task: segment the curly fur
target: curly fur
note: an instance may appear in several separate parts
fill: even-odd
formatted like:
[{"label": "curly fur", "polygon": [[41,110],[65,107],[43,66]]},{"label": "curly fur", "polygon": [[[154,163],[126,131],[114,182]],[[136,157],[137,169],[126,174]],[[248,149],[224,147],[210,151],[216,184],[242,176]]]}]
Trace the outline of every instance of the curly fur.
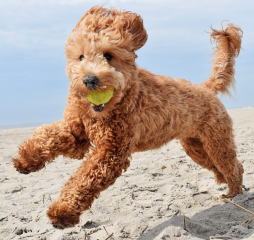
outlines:
[{"label": "curly fur", "polygon": [[[90,208],[95,198],[99,197],[100,192],[108,188],[130,165],[131,153],[158,148],[175,138],[179,140],[187,154],[198,164],[214,172],[217,183],[227,183],[229,188],[228,194],[222,197],[233,197],[237,194],[242,193],[242,179],[243,169],[241,164],[236,157],[236,148],[232,131],[232,121],[224,107],[216,95],[218,92],[228,93],[228,88],[234,83],[234,58],[240,53],[242,32],[240,28],[230,23],[225,30],[212,30],[211,37],[216,41],[217,47],[214,52],[216,56],[211,77],[201,85],[191,83],[183,79],[175,79],[165,76],[153,74],[144,69],[138,67],[135,61],[136,56],[135,51],[143,46],[147,39],[147,34],[140,16],[134,13],[113,9],[108,10],[101,7],[93,7],[80,20],[70,35],[65,48],[67,60],[67,74],[70,80],[68,103],[64,112],[64,120],[48,125],[44,125],[35,131],[34,135],[20,146],[19,156],[13,160],[14,166],[19,172],[26,173],[40,170],[59,155],[79,159],[87,158],[62,189],[59,199],[50,206],[48,216],[54,225],[64,227],[77,224],[80,216],[84,211]],[[90,91],[83,83],[83,78],[94,74],[99,80],[97,89],[115,88],[115,92],[113,97],[102,112],[95,112],[86,98]],[[111,55],[112,59],[108,61],[103,57],[106,53]],[[80,62],[80,55],[85,56]]]}]

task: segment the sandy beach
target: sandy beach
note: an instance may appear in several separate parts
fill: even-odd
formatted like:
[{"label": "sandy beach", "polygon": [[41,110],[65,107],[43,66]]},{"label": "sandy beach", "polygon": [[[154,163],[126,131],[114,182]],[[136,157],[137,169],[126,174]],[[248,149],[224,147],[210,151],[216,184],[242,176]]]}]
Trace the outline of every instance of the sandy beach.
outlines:
[{"label": "sandy beach", "polygon": [[[53,228],[45,214],[52,201],[56,200],[62,187],[81,163],[81,161],[60,157],[40,171],[26,175],[18,173],[12,166],[11,159],[17,155],[19,144],[27,138],[31,136],[35,129],[34,127],[16,129],[0,130],[0,239],[64,240],[79,239],[96,240],[115,239],[161,240],[172,239],[254,239],[254,216],[230,203],[226,203],[219,197],[227,192],[226,184],[217,185],[212,173],[196,164],[186,155],[179,142],[175,140],[157,150],[137,153],[133,155],[130,168],[116,181],[116,183],[101,194],[100,198],[95,201],[90,210],[83,213],[80,223],[75,227],[62,230]],[[238,158],[244,166],[244,194],[237,196],[231,200],[254,213],[254,107],[228,111],[234,122],[235,139],[238,150]]]}]

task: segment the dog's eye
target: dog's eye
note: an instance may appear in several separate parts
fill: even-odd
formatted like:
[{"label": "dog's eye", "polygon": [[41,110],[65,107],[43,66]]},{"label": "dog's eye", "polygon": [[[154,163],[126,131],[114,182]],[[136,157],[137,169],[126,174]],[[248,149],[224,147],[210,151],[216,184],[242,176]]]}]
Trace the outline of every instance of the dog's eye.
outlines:
[{"label": "dog's eye", "polygon": [[113,58],[112,57],[110,54],[106,53],[105,55],[104,53],[104,57],[105,57],[107,61],[109,61]]},{"label": "dog's eye", "polygon": [[84,55],[80,55],[79,59],[81,62],[84,57]]}]

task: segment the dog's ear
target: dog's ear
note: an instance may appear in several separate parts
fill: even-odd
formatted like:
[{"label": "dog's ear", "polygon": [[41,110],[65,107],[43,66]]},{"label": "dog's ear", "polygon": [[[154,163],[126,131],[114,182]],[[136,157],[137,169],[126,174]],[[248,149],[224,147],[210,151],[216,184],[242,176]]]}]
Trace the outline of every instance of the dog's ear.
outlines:
[{"label": "dog's ear", "polygon": [[129,12],[124,12],[122,13],[124,17],[126,22],[125,21],[124,27],[128,32],[132,34],[132,45],[134,49],[133,49],[134,51],[139,49],[146,43],[148,36],[143,24],[143,19],[138,14]]}]

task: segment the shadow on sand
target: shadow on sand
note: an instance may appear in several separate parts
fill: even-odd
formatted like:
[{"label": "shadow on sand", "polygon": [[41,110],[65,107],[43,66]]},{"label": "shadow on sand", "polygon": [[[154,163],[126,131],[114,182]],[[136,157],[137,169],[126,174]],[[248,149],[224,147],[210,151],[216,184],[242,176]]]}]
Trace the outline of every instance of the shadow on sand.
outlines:
[{"label": "shadow on sand", "polygon": [[[196,214],[191,218],[185,217],[186,227],[186,231],[192,236],[197,237],[201,239],[210,239],[210,236],[216,236],[231,237],[228,239],[242,239],[248,237],[254,233],[254,216],[247,212],[229,203],[224,204],[215,206],[202,212]],[[152,240],[155,238],[166,229],[172,226],[184,228],[183,216],[179,215],[176,215],[152,229],[143,234],[138,240]],[[232,200],[236,203],[254,213],[254,193],[249,193],[245,192],[244,195],[238,195]],[[171,236],[166,234],[162,239],[169,239],[175,235]],[[247,219],[252,219],[248,222],[244,223]]]}]

